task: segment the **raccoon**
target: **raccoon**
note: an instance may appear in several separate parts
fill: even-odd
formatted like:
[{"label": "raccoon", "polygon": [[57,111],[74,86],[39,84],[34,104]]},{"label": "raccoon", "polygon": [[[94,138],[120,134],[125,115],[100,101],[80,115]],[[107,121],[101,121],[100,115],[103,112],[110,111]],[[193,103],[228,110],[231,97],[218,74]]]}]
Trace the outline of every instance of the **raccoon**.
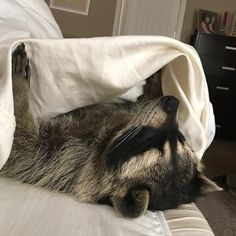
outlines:
[{"label": "raccoon", "polygon": [[179,100],[172,96],[164,96],[150,100],[143,100],[137,103],[115,104],[96,104],[77,109],[46,121],[36,122],[30,111],[29,104],[30,80],[30,67],[24,44],[20,44],[13,53],[12,68],[14,104],[16,123],[16,127],[12,149],[9,159],[0,171],[1,175],[19,180],[25,183],[31,184],[51,190],[69,194],[81,202],[106,204],[111,205],[120,216],[130,218],[140,217],[147,209],[154,211],[174,208],[181,204],[193,202],[196,197],[207,192],[219,190],[220,188],[203,175],[201,165],[179,129],[176,119],[176,115],[179,105]]}]

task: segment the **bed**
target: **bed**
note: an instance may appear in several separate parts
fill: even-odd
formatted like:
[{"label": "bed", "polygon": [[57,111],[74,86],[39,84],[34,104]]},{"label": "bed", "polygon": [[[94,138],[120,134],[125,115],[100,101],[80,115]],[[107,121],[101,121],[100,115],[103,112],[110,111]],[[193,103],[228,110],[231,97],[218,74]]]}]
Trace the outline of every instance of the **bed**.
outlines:
[{"label": "bed", "polygon": [[[11,53],[19,43],[24,42],[30,59],[32,68],[31,105],[36,117],[47,119],[61,113],[83,106],[102,101],[121,101],[125,100],[134,101],[142,94],[142,88],[147,78],[165,65],[162,87],[164,94],[173,94],[183,101],[180,111],[179,120],[183,131],[195,149],[199,159],[214,137],[214,118],[204,75],[199,58],[192,48],[172,39],[160,36],[124,37],[108,37],[84,39],[64,39],[48,7],[43,0],[2,0],[0,11],[0,124],[1,131],[0,140],[0,168],[4,165],[9,155],[14,136],[15,125],[11,84]],[[148,212],[142,217],[132,220],[124,219],[115,215],[111,207],[105,206],[80,203],[62,194],[53,193],[0,177],[0,235],[7,235],[112,235],[182,235],[214,235],[206,220],[194,204],[183,205],[176,209],[160,212]],[[194,130],[189,130],[190,126],[195,128],[197,135],[191,135]]]}]

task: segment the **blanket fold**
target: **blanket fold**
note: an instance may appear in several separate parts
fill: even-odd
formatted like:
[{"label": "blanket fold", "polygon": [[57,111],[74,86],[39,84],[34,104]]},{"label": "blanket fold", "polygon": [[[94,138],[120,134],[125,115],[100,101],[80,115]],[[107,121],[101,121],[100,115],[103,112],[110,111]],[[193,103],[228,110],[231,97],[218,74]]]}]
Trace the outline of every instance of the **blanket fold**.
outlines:
[{"label": "blanket fold", "polygon": [[[31,108],[37,118],[48,119],[62,113],[67,112],[76,108],[99,102],[108,102],[118,97],[128,100],[135,101],[142,92],[142,86],[146,78],[165,66],[162,75],[162,88],[164,95],[174,95],[182,102],[177,117],[181,130],[200,160],[203,153],[214,137],[214,117],[210,101],[205,77],[199,57],[193,48],[178,41],[170,38],[159,36],[122,36],[120,37],[105,37],[82,39],[28,39],[12,41],[7,39],[0,46],[0,52],[3,57],[0,68],[1,72],[1,97],[4,97],[4,103],[0,102],[2,109],[6,111],[13,121],[13,103],[11,87],[11,53],[19,43],[24,42],[29,56],[32,70],[31,87]],[[0,143],[0,147],[11,147],[13,131],[7,143]],[[1,166],[7,159],[7,151],[1,154]]]}]

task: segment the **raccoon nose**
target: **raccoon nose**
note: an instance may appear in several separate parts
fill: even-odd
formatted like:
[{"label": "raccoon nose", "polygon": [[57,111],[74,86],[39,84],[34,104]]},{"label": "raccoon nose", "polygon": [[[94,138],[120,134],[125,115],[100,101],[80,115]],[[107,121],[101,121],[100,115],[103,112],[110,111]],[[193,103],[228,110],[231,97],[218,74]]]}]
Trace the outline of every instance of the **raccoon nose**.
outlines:
[{"label": "raccoon nose", "polygon": [[161,98],[161,102],[163,110],[168,113],[171,113],[176,112],[179,106],[179,102],[180,103],[178,99],[176,97],[172,96],[165,96]]}]

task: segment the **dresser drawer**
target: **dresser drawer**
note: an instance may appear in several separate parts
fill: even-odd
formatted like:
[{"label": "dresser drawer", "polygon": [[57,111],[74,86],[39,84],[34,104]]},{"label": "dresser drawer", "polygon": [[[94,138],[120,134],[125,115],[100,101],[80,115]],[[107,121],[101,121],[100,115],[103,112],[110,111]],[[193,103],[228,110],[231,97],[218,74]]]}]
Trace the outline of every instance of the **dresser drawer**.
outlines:
[{"label": "dresser drawer", "polygon": [[195,47],[200,55],[211,55],[227,57],[233,57],[235,60],[236,58],[236,38],[232,37],[226,37],[219,35],[200,34]]},{"label": "dresser drawer", "polygon": [[233,128],[231,124],[224,124],[220,125],[216,123],[216,134],[215,136],[220,139],[235,140],[236,140],[236,130],[234,126]]},{"label": "dresser drawer", "polygon": [[236,96],[236,81],[230,78],[226,78],[218,77],[207,76],[207,80],[210,97],[210,99],[216,103],[218,102],[222,104],[228,105],[232,103],[235,104]]},{"label": "dresser drawer", "polygon": [[228,106],[224,104],[214,103],[213,101],[213,107],[214,113],[216,117],[216,124],[222,125],[225,124],[233,124],[231,125],[235,126],[234,123],[236,124],[236,113],[234,107],[235,107],[234,104],[232,104]]},{"label": "dresser drawer", "polygon": [[207,75],[222,77],[232,78],[236,80],[236,59],[233,61],[229,60],[225,60],[214,58],[216,57],[210,56],[200,55],[200,56],[205,73]]},{"label": "dresser drawer", "polygon": [[216,103],[218,104],[213,103],[213,107],[215,116],[216,130],[216,136],[219,138],[236,139],[236,114],[234,110],[234,105],[228,106],[222,104]]}]

